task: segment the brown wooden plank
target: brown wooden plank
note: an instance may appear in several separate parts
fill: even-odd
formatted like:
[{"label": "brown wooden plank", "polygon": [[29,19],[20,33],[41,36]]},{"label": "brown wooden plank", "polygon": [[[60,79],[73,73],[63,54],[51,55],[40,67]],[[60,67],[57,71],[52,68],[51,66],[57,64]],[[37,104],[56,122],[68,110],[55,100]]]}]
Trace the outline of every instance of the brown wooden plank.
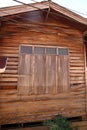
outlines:
[{"label": "brown wooden plank", "polygon": [[11,89],[11,86],[17,86],[17,83],[15,82],[0,82],[0,87],[6,86],[3,88],[5,89],[5,87],[9,86],[10,86]]},{"label": "brown wooden plank", "polygon": [[46,58],[46,93],[52,94],[53,93],[57,93],[57,63],[56,56],[54,55],[47,55]]},{"label": "brown wooden plank", "polygon": [[32,56],[27,54],[21,54],[20,58],[19,69],[18,85],[19,94],[26,94],[24,95],[28,94],[31,94],[32,92],[32,66],[33,68],[32,63]]},{"label": "brown wooden plank", "polygon": [[[78,122],[74,121],[76,122],[71,122],[72,129],[73,128],[78,128],[80,130],[87,130],[87,121],[80,121]],[[33,127],[21,128],[15,129],[18,130],[49,130],[49,128],[45,126],[36,126],[38,127]],[[14,130],[14,129],[13,128],[13,130]]]},{"label": "brown wooden plank", "polygon": [[[38,127],[33,127],[23,128],[19,128],[17,129],[16,127],[16,130],[50,130],[45,126],[36,126]],[[14,128],[13,130],[15,130]]]},{"label": "brown wooden plank", "polygon": [[0,78],[0,82],[1,82],[4,81],[2,82],[9,81],[17,81],[17,78],[11,77],[7,78],[9,77],[4,77],[6,78]]},{"label": "brown wooden plank", "polygon": [[60,91],[58,92],[68,92],[69,88],[69,68],[68,64],[69,60],[68,61],[68,56],[59,56],[57,60],[58,60],[58,86]]},{"label": "brown wooden plank", "polygon": [[37,55],[39,54],[35,55],[34,56],[34,84],[35,94],[41,94],[44,93],[42,94],[46,93],[46,65],[45,67],[46,63],[46,56],[42,55]]}]

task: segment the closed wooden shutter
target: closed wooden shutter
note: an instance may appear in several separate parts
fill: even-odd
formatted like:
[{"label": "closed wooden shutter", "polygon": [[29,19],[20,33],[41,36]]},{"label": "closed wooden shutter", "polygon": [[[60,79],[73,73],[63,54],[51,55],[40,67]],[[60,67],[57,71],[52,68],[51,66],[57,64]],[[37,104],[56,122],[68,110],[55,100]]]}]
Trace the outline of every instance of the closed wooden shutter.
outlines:
[{"label": "closed wooden shutter", "polygon": [[26,94],[33,93],[33,89],[32,91],[33,87],[33,80],[32,82],[33,78],[33,74],[32,76],[33,71],[32,73],[33,69],[33,64],[32,66],[33,62],[33,59],[32,61],[33,56],[28,54],[21,54],[20,57],[19,71],[18,86],[19,94]]},{"label": "closed wooden shutter", "polygon": [[46,56],[42,55],[34,55],[34,78],[33,83],[35,90],[35,94],[44,94],[46,90],[46,69],[45,65],[46,61]]},{"label": "closed wooden shutter", "polygon": [[53,55],[46,55],[46,93],[53,94],[51,93],[56,93],[57,89],[56,91],[57,83],[57,58],[56,60],[57,56]]},{"label": "closed wooden shutter", "polygon": [[[56,52],[53,52],[50,48],[50,51],[48,50],[47,49],[47,53],[41,48],[43,50],[38,52],[37,50],[41,49],[39,48],[34,51],[36,52],[31,54],[25,53],[20,53],[19,70],[18,86],[19,94],[29,95],[33,95],[50,94],[55,94],[65,92],[67,92],[69,88],[69,76],[68,55],[63,53],[60,53],[61,51],[59,53],[53,54]],[[47,54],[50,53],[52,54]]]},{"label": "closed wooden shutter", "polygon": [[69,86],[69,62],[68,64],[69,60],[68,62],[68,56],[66,55],[59,55],[57,58],[57,68],[58,66],[57,76],[58,80],[57,78],[58,84],[58,91],[56,92],[68,92]]}]

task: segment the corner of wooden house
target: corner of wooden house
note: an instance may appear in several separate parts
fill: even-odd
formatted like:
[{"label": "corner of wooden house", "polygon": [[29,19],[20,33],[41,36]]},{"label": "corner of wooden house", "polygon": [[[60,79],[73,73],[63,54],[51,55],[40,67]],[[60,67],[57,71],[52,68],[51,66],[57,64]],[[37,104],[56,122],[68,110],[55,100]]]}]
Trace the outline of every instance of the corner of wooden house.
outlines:
[{"label": "corner of wooden house", "polygon": [[37,2],[37,3],[26,5],[21,5],[3,8],[0,8],[0,53],[0,114],[0,125],[20,123],[32,122],[36,122],[43,121],[47,119],[51,119],[54,116],[60,114],[68,118],[74,117],[80,117],[87,122],[87,19],[82,17],[59,5],[51,2],[49,7],[49,2]]}]

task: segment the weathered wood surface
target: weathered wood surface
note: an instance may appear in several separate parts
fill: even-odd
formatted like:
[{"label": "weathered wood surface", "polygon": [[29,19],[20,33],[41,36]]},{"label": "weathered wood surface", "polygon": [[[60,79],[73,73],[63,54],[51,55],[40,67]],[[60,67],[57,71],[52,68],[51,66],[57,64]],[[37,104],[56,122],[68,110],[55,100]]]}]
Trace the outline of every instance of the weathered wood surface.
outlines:
[{"label": "weathered wood surface", "polygon": [[[73,129],[77,127],[78,129],[79,130],[87,130],[87,121],[82,121],[78,122],[72,122],[71,124],[73,128]],[[37,126],[35,127],[20,128],[13,128],[13,130],[49,130],[49,128],[45,126]],[[2,130],[3,130],[3,129],[2,128]]]},{"label": "weathered wood surface", "polygon": [[9,7],[1,8],[0,11],[1,11],[0,16],[6,16],[20,13],[30,11],[34,11],[39,9],[37,8],[44,9],[45,9],[49,7],[49,6],[48,2],[40,2],[42,3],[38,2],[35,4],[36,3],[30,4],[30,6],[25,4],[20,6],[21,5],[11,7],[10,9]]},{"label": "weathered wood surface", "polygon": [[12,130],[50,130],[46,127],[35,127],[31,128],[26,128],[14,129]]},{"label": "weathered wood surface", "polygon": [[[47,9],[49,8],[49,2],[48,1],[42,2],[38,2],[30,4],[25,4],[25,2],[20,2],[20,1],[18,2],[24,5],[22,5],[10,7],[1,8],[0,11],[0,15],[1,17],[4,16],[12,15],[25,12],[38,10]],[[67,16],[67,19],[70,18],[82,24],[87,25],[87,19],[83,17],[79,16],[81,15],[76,14],[73,12],[53,2],[50,2],[50,8],[53,9],[59,13],[63,15]]]},{"label": "weathered wood surface", "polygon": [[[19,21],[20,26],[6,22],[2,22],[2,24],[0,34],[0,56],[4,56],[8,57],[7,67],[6,71],[2,74],[0,74],[0,124],[18,123],[25,122],[30,121],[28,122],[35,121],[44,120],[48,118],[51,118],[53,115],[62,114],[69,117],[72,116],[72,117],[77,116],[81,116],[86,114],[86,105],[85,72],[85,67],[84,48],[82,36],[82,32],[70,26],[66,22],[61,20],[62,19],[54,20],[50,16],[50,14],[47,21],[45,21],[45,20],[46,14],[43,15],[43,13],[38,11],[35,12],[32,12],[24,14],[22,14],[22,16],[24,18],[12,17]],[[18,82],[19,74],[18,76],[19,56],[19,47],[21,44],[28,45],[39,45],[50,46],[67,47],[69,50],[69,89],[68,86],[64,87],[64,92],[56,94],[48,93],[46,93],[44,97],[44,95],[41,91],[41,82],[38,83],[40,84],[38,87],[39,91],[37,91],[42,93],[40,94],[41,95],[36,94],[32,94],[33,90],[32,83],[27,81],[31,86],[31,90],[30,91],[31,95],[22,95],[18,93]],[[43,26],[39,25],[41,24],[32,26],[23,25],[26,22],[30,22],[25,20],[24,17],[35,22],[39,22],[43,23]],[[38,85],[37,78],[43,79],[45,77],[38,77],[40,76],[36,77],[36,81],[33,85]],[[29,92],[25,89],[26,90],[20,90],[24,93],[28,93]],[[48,71],[49,75],[55,73],[54,71],[52,72]],[[60,76],[61,80],[60,84],[63,84],[62,80],[63,76]],[[48,61],[47,68],[49,69],[49,62],[50,58]],[[47,25],[44,25],[44,21],[46,22]],[[41,67],[38,63],[37,62],[37,66]],[[53,81],[52,80],[52,85],[53,83],[55,88],[55,85]],[[29,71],[32,66],[29,66]],[[29,58],[27,62],[31,60]],[[48,81],[50,80],[48,76]],[[44,85],[43,87],[42,85],[43,89],[44,91]],[[55,68],[50,68],[50,69],[54,69]],[[51,64],[55,64],[55,62]],[[26,86],[26,82],[24,85]],[[44,67],[44,63],[43,66],[41,66]],[[51,91],[53,91],[52,88]],[[22,74],[21,77],[23,76]],[[22,25],[21,24],[22,21]]]},{"label": "weathered wood surface", "polygon": [[69,86],[69,73],[68,75],[69,70],[68,61],[69,63],[68,57],[67,55],[63,56],[58,56],[60,55],[54,56],[56,55],[38,55],[36,54],[32,56],[33,55],[27,54],[19,54],[21,55],[20,59],[19,68],[19,74],[18,83],[19,93],[22,94],[27,95],[25,94],[32,95],[39,94],[44,94],[45,97],[45,94],[57,94],[63,92],[68,92]]},{"label": "weathered wood surface", "polygon": [[80,16],[78,18],[77,14],[72,13],[74,12],[69,12],[69,11],[65,9],[67,8],[62,8],[60,5],[58,8],[57,4],[53,3],[51,3],[51,8],[61,13],[62,15],[62,13],[69,17],[70,16],[74,19],[78,20],[79,18],[79,22],[81,22],[85,24],[87,24],[87,19],[84,19],[84,23],[83,20]]},{"label": "weathered wood surface", "polygon": [[72,125],[74,129],[76,127],[80,130],[87,130],[87,121],[82,121],[78,122],[73,122]]}]

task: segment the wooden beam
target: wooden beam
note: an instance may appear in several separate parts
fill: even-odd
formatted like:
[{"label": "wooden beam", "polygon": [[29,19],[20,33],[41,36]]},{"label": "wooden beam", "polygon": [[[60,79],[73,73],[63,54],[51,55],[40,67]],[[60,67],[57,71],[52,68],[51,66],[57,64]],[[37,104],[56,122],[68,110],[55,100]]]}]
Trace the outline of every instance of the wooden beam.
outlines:
[{"label": "wooden beam", "polygon": [[[72,127],[74,128],[78,127],[76,128],[79,128],[79,130],[87,130],[87,121],[81,121],[77,122],[72,122]],[[14,129],[19,130],[49,130],[49,128],[45,126],[36,126],[38,127],[34,127],[20,128],[13,128],[13,130],[16,130]]]},{"label": "wooden beam", "polygon": [[[20,128],[15,130],[50,130],[46,127],[44,126],[43,126],[39,126],[37,127],[25,128]],[[12,129],[14,130],[16,129]]]},{"label": "wooden beam", "polygon": [[66,16],[67,16],[72,19],[79,22],[80,23],[87,25],[87,19],[82,17],[82,16],[79,15],[69,10],[68,9],[58,5],[52,2],[51,4],[51,8],[60,13]]},{"label": "wooden beam", "polygon": [[39,2],[37,3],[35,5],[35,3],[31,5],[32,4],[26,5],[21,5],[10,7],[5,7],[0,9],[0,17],[5,16],[16,14],[25,12],[38,10],[39,7],[40,10],[45,9],[49,7],[48,2],[47,3],[46,1],[44,5],[43,2]]},{"label": "wooden beam", "polygon": [[[16,14],[30,11],[40,10],[49,8],[49,2],[47,1],[45,2],[39,2],[31,4],[27,4],[21,5],[10,7],[5,7],[0,9],[0,17],[5,16]],[[82,17],[82,16],[79,15],[69,10],[68,9],[61,6],[53,2],[50,2],[50,8],[51,8],[60,13],[74,20],[75,21],[76,21],[85,25],[87,25],[87,19]]]},{"label": "wooden beam", "polygon": [[85,87],[86,91],[86,94],[85,92],[86,96],[86,113],[87,111],[87,65],[86,61],[87,63],[86,58],[87,60],[86,52],[87,54],[86,49],[86,45],[84,43],[84,51],[85,63],[85,85],[86,89]]}]

